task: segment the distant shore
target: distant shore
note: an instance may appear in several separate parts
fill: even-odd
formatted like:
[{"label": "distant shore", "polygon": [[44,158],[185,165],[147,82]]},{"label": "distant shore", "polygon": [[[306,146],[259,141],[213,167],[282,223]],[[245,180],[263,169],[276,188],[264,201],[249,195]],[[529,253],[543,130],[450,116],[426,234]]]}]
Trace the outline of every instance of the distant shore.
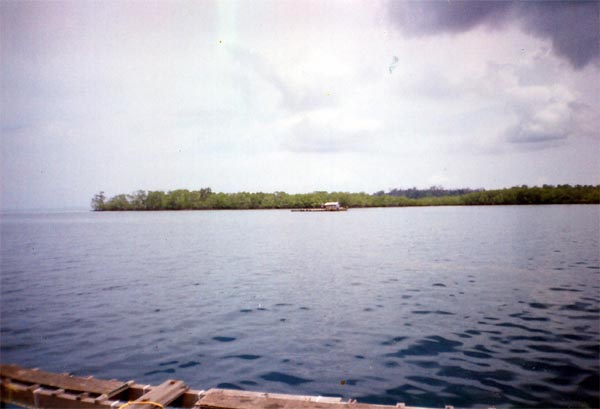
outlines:
[{"label": "distant shore", "polygon": [[94,196],[91,203],[92,209],[96,211],[150,211],[173,210],[237,210],[318,208],[324,203],[334,201],[339,202],[341,206],[351,208],[409,207],[426,206],[520,205],[577,204],[600,204],[600,185],[567,185],[532,187],[526,185],[494,190],[468,189],[446,190],[442,188],[392,190],[388,193],[380,192],[372,194],[365,193],[327,192],[322,191],[303,194],[288,194],[284,192],[265,193],[261,192],[250,193],[246,192],[231,193],[213,192],[209,187],[194,191],[182,189],[165,192],[161,191],[146,191],[140,190],[130,194],[119,194],[109,198],[102,192]]}]

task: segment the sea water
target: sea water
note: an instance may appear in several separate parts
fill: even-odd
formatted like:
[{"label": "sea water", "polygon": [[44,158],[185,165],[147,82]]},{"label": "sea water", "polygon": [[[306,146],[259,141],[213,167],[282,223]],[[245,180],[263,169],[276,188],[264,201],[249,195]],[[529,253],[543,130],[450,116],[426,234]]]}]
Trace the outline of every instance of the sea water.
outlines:
[{"label": "sea water", "polygon": [[239,211],[6,213],[1,216],[0,361],[52,371],[157,384],[167,379],[180,379],[198,390],[218,387],[282,393],[343,396],[364,402],[421,406],[498,407],[599,407],[600,305],[599,205],[583,206],[523,206],[351,209],[347,212],[295,213],[283,210]]}]

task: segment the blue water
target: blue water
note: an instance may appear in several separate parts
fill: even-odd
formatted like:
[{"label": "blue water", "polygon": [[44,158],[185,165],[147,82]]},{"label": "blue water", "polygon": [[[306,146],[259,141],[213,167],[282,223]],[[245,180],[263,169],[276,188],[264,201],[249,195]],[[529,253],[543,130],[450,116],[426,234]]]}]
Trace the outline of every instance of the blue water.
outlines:
[{"label": "blue water", "polygon": [[228,211],[97,213],[89,212],[9,214],[1,215],[1,362],[54,371],[156,384],[168,379],[181,379],[196,389],[218,387],[312,395],[335,395],[366,402],[438,407],[453,405],[460,407],[600,407],[599,376],[600,346],[600,206],[516,206],[508,207],[449,207],[352,210],[339,213],[294,213],[287,211]]}]

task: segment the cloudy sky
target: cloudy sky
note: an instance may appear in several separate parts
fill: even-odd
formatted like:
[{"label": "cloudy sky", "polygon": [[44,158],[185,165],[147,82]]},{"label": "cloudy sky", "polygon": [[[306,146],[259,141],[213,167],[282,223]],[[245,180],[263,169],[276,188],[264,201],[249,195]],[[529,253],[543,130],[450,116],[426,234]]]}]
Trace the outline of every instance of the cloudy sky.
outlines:
[{"label": "cloudy sky", "polygon": [[1,208],[44,208],[88,205],[93,194],[103,189],[108,195],[133,191],[210,187],[216,191],[286,191],[290,193],[333,190],[373,192],[398,187],[426,186],[498,188],[524,184],[600,184],[600,113],[599,2],[422,2],[216,1],[101,2],[83,1],[0,2],[1,58]]}]

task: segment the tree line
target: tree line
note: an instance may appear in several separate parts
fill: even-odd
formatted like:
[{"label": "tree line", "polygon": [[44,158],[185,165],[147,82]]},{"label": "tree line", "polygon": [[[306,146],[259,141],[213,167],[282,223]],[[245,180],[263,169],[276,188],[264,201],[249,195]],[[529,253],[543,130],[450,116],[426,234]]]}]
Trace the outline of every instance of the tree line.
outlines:
[{"label": "tree line", "polygon": [[109,198],[102,192],[95,195],[90,203],[94,211],[151,210],[269,209],[319,208],[324,202],[337,201],[342,206],[353,208],[370,207],[435,206],[458,205],[513,205],[536,204],[600,204],[600,186],[584,185],[548,185],[529,187],[525,185],[495,190],[473,189],[446,190],[438,187],[420,190],[415,188],[409,189],[392,189],[386,193],[381,191],[371,194],[365,193],[333,192],[319,191],[303,194],[288,194],[284,192],[265,193],[261,192],[244,192],[230,193],[214,192],[209,188],[194,190],[180,189],[166,192],[139,190],[130,194],[120,194]]},{"label": "tree line", "polygon": [[401,196],[413,199],[417,199],[429,197],[456,196],[467,195],[465,194],[482,191],[485,189],[472,189],[468,188],[454,189],[446,189],[441,186],[433,186],[428,189],[418,189],[414,187],[406,189],[395,188],[386,193],[383,191],[376,192],[375,195],[382,195]]}]

